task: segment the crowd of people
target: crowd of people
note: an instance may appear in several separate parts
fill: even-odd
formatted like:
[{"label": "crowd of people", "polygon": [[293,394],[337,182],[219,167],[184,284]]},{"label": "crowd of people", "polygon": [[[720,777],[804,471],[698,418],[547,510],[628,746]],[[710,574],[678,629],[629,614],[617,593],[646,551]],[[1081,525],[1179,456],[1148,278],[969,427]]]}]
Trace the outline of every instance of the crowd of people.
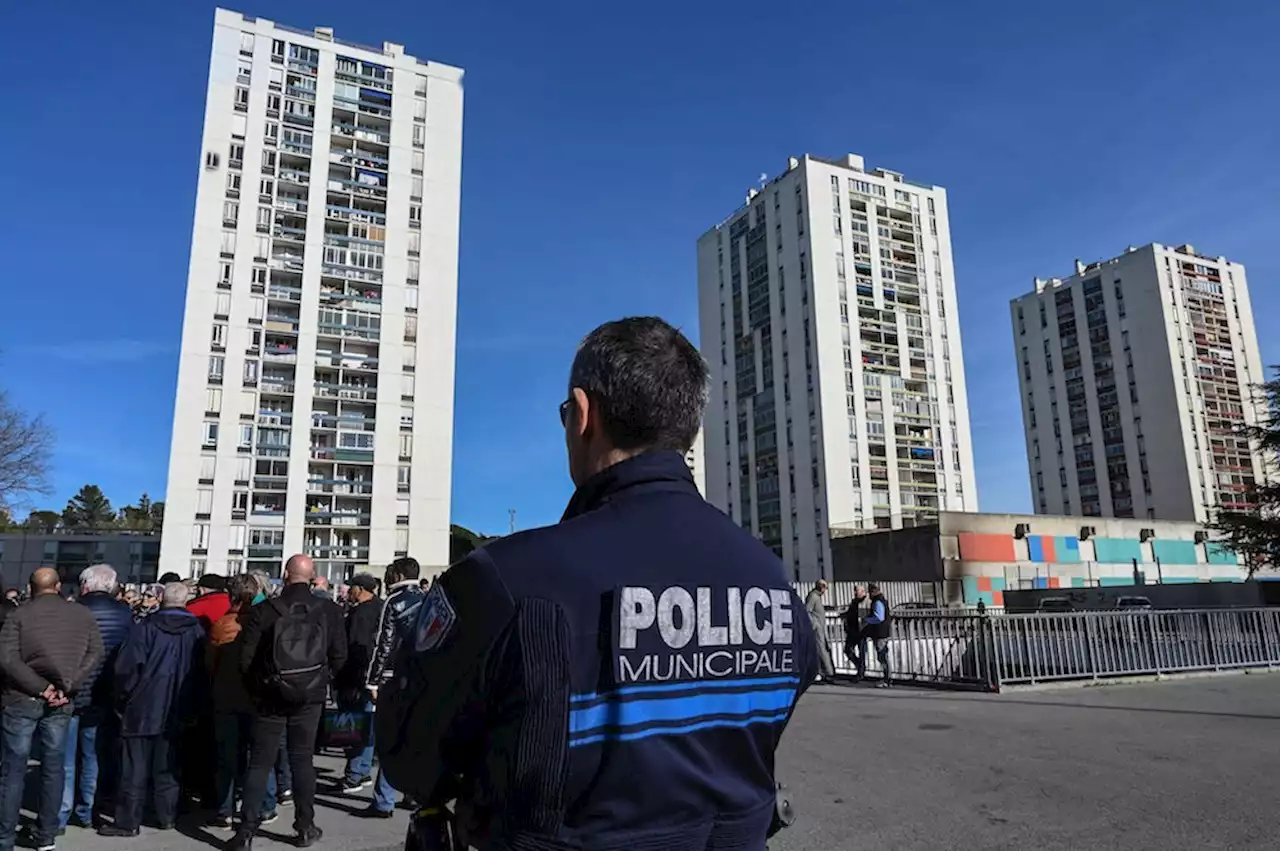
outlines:
[{"label": "crowd of people", "polygon": [[314,845],[323,835],[315,820],[317,738],[326,720],[356,718],[357,742],[348,749],[344,775],[332,791],[351,794],[375,784],[374,800],[361,815],[384,818],[393,815],[397,794],[374,767],[373,710],[400,639],[428,587],[414,558],[401,558],[386,568],[384,580],[358,573],[335,596],[308,556],[296,554],[286,562],[282,583],[258,572],[228,577],[210,574],[186,583],[171,573],[145,589],[122,588],[111,565],[94,565],[80,573],[78,593],[66,594],[57,570],[45,567],[31,574],[27,596],[8,591],[0,608],[0,851],[11,851],[16,841],[30,758],[39,760],[36,817],[23,844],[41,851],[51,851],[69,826],[96,830],[101,837],[133,838],[144,824],[172,831],[180,812],[198,815],[209,830],[234,830],[226,848],[247,851],[258,828],[279,819],[279,808],[292,806],[298,847]]}]

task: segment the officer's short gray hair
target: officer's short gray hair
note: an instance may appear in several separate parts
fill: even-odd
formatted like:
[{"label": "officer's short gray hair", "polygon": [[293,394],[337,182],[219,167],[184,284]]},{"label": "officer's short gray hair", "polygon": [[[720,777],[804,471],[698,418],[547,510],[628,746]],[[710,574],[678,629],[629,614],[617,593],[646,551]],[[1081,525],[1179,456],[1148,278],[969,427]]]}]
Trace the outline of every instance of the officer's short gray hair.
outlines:
[{"label": "officer's short gray hair", "polygon": [[183,582],[175,582],[164,585],[161,600],[161,608],[179,608],[185,606],[191,598],[191,591]]},{"label": "officer's short gray hair", "polygon": [[118,587],[118,578],[117,573],[113,567],[105,563],[91,566],[84,569],[79,576],[79,580],[82,594],[96,593],[100,592],[110,594],[116,594]]},{"label": "officer's short gray hair", "polygon": [[603,431],[615,448],[625,451],[663,449],[687,452],[697,437],[707,399],[709,369],[699,352],[678,329],[658,317],[631,317],[600,325],[583,340],[576,354],[570,373],[570,391],[580,388],[599,409]]}]

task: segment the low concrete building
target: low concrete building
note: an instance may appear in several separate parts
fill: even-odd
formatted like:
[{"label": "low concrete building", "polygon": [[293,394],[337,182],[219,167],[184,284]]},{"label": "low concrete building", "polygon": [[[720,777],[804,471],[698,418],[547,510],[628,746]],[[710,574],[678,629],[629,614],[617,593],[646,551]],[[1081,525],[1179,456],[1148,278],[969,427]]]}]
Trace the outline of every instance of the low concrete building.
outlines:
[{"label": "low concrete building", "polygon": [[1235,553],[1210,541],[1210,534],[1201,524],[1190,522],[1067,516],[940,512],[938,524],[913,528],[857,533],[833,538],[833,578],[838,582],[920,583],[920,599],[946,604],[1002,606],[1004,590],[1085,587],[1163,582],[1176,583],[1245,580],[1246,571]]},{"label": "low concrete building", "polygon": [[160,550],[160,535],[107,530],[99,532],[22,532],[0,533],[0,578],[5,588],[24,586],[32,573],[39,567],[48,566],[57,568],[64,583],[77,583],[80,571],[93,564],[108,563],[116,569],[121,582],[134,583],[153,582],[157,579]]}]

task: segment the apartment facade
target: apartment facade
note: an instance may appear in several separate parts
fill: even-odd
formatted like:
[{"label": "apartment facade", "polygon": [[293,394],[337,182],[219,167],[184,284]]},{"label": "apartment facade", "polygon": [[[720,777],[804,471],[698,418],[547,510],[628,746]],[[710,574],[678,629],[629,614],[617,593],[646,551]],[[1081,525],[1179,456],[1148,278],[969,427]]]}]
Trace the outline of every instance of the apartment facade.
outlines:
[{"label": "apartment facade", "polygon": [[1151,244],[1099,263],[1076,263],[1075,273],[1067,278],[1035,279],[1035,290],[1011,301],[1033,505],[1037,513],[1208,522],[1217,508],[1247,509],[1249,487],[1266,476],[1262,458],[1237,430],[1261,418],[1250,387],[1264,379],[1243,265],[1197,254],[1191,245],[1173,247]]},{"label": "apartment facade", "polygon": [[808,156],[790,159],[786,172],[749,193],[746,205],[701,237],[697,245],[701,340],[712,378],[704,431],[706,497],[778,553],[799,581],[831,575],[831,529],[901,528],[930,521],[942,510],[976,511],[977,501],[945,189],[908,182],[897,172],[865,169],[862,157],[851,155],[837,161]]},{"label": "apartment facade", "polygon": [[62,530],[51,532],[25,531],[0,532],[0,582],[4,589],[16,588],[24,589],[32,573],[40,567],[51,567],[57,570],[65,588],[77,587],[81,571],[92,565],[106,563],[114,567],[121,583],[135,584],[154,583],[159,575],[160,536],[155,534],[126,532],[115,530]]},{"label": "apartment facade", "polygon": [[429,567],[448,564],[462,105],[461,69],[417,59],[392,42],[375,49],[339,41],[327,27],[303,31],[219,9],[215,19],[169,469],[161,568],[185,575],[263,568],[276,575],[285,556],[302,551],[314,557],[319,571],[335,579],[408,553]]}]

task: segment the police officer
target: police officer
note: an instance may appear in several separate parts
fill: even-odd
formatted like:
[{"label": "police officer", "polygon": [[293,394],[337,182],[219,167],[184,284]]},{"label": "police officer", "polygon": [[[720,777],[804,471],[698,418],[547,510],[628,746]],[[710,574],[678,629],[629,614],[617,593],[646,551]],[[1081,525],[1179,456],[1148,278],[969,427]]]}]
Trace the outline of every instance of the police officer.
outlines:
[{"label": "police officer", "polygon": [[[696,437],[706,401],[708,374],[703,358],[680,332],[659,318],[628,318],[600,326],[583,341],[572,364],[567,398],[560,406],[571,476],[577,488],[559,524],[499,539],[450,568],[431,586],[378,705],[376,740],[391,784],[427,804],[411,828],[410,846],[541,849],[762,849],[775,815],[774,753],[799,696],[817,674],[814,632],[777,556],[700,496],[683,457]],[[437,806],[457,798],[450,841]]]}]

